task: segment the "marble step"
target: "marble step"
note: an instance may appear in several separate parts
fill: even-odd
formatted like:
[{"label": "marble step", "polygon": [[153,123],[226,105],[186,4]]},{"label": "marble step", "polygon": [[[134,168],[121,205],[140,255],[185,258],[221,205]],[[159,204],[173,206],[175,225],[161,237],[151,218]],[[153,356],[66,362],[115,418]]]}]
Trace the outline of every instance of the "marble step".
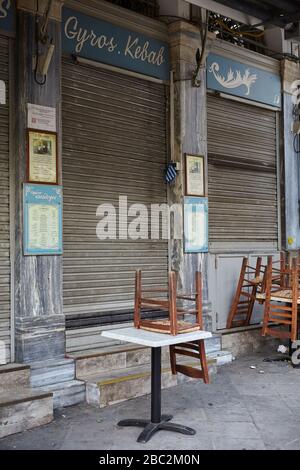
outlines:
[{"label": "marble step", "polygon": [[[92,351],[88,353],[79,354],[72,356],[76,363],[76,378],[81,379],[88,376],[113,371],[111,370],[126,369],[136,366],[150,364],[151,360],[151,350],[142,346],[139,346],[127,344],[115,345],[104,350]],[[205,340],[206,352],[208,354],[217,352],[221,350],[221,339],[220,335],[214,335],[213,337]],[[169,360],[169,348],[167,347],[162,348],[162,360],[167,361]]]},{"label": "marble step", "polygon": [[223,351],[218,351],[212,352],[207,355],[207,357],[211,359],[215,359],[216,361],[217,366],[221,366],[232,362],[233,360],[233,356],[231,352],[222,350]]},{"label": "marble step", "polygon": [[30,382],[32,387],[47,387],[51,385],[59,384],[63,382],[68,382],[74,380],[75,376],[75,361],[70,358],[64,358],[58,359],[38,362],[34,362],[30,364],[31,368],[31,373]]},{"label": "marble step", "polygon": [[53,395],[53,405],[54,409],[66,407],[74,405],[81,403],[85,401],[85,393],[86,385],[84,381],[76,380],[71,380],[45,386],[34,388],[34,390],[42,392],[51,392]]},{"label": "marble step", "polygon": [[[145,365],[135,366],[125,370],[124,369],[114,370],[109,373],[104,373],[93,376],[86,377],[86,400],[88,404],[102,408],[113,404],[150,393],[151,387],[151,373],[149,364],[143,364]],[[176,375],[172,375],[170,368],[169,362],[162,362],[162,376],[161,381],[163,389],[171,387],[183,382],[194,380],[179,373]],[[216,359],[208,359],[209,372],[211,376],[217,372],[216,363]],[[187,361],[181,361],[181,363],[193,366],[200,364],[188,359]]]},{"label": "marble step", "polygon": [[18,388],[8,389],[0,393],[0,438],[13,434],[34,428],[35,427],[49,423],[53,420],[53,400],[52,393],[38,392],[37,391],[33,392],[30,388],[20,387]]},{"label": "marble step", "polygon": [[18,364],[11,363],[13,364],[8,364],[0,366],[0,393],[6,390],[13,389],[17,389],[30,386],[30,365]]}]

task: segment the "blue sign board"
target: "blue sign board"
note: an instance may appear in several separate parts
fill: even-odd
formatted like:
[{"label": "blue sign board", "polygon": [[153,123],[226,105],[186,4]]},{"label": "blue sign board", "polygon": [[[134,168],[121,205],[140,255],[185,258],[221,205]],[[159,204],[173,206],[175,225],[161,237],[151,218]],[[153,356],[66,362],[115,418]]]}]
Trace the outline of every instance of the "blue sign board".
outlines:
[{"label": "blue sign board", "polygon": [[13,34],[15,30],[15,14],[14,1],[12,0],[0,0],[0,31],[1,31]]},{"label": "blue sign board", "polygon": [[169,53],[168,44],[139,33],[131,31],[102,20],[88,16],[79,12],[63,8],[62,21],[62,47],[64,52],[73,55],[100,62],[164,80],[169,80]]},{"label": "blue sign board", "polygon": [[208,198],[204,197],[184,197],[184,249],[185,253],[193,253],[208,252]]},{"label": "blue sign board", "polygon": [[281,83],[280,76],[270,72],[265,71],[259,68],[246,65],[246,64],[215,54],[209,54],[207,60],[207,88],[269,105],[280,108],[281,104]]},{"label": "blue sign board", "polygon": [[62,186],[30,184],[24,184],[23,191],[24,215],[24,255],[51,255],[62,254]]}]

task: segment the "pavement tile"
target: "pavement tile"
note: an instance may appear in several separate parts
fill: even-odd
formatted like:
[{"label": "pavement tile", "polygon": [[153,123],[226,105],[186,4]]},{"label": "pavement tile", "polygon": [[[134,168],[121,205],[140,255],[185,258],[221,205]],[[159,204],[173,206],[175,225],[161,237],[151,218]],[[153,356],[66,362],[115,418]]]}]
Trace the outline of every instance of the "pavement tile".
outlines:
[{"label": "pavement tile", "polygon": [[[210,385],[206,385],[199,381],[185,383],[162,392],[162,413],[174,415],[173,421],[193,427],[196,431],[196,436],[188,436],[162,431],[155,435],[148,444],[140,444],[135,441],[142,429],[138,428],[119,428],[117,424],[119,420],[130,417],[148,418],[150,414],[150,396],[140,397],[102,409],[83,404],[56,411],[54,421],[48,425],[8,437],[0,440],[0,449],[92,449],[101,450],[118,449],[169,450],[250,449],[293,449],[300,450],[300,401],[298,397],[300,386],[300,370],[293,369],[289,363],[262,362],[267,353],[237,359],[232,364],[223,366],[218,369],[218,374]],[[251,369],[249,365],[256,365],[257,369]],[[259,370],[264,370],[264,374],[259,374]]]},{"label": "pavement tile", "polygon": [[235,439],[224,437],[220,437],[213,441],[215,450],[265,450],[266,448],[262,440],[260,439],[239,439],[235,438]]}]

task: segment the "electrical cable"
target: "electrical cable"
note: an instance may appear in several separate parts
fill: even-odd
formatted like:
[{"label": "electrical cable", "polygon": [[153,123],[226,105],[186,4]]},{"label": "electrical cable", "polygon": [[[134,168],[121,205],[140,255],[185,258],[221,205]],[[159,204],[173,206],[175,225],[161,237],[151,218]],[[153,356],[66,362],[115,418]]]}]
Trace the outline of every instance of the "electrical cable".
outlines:
[{"label": "electrical cable", "polygon": [[38,77],[38,70],[39,50],[39,19],[38,15],[39,11],[39,0],[38,0],[37,5],[37,9],[35,21],[35,34],[36,52],[36,56],[34,74],[34,79],[37,84],[41,86],[45,85],[47,80],[46,74],[43,78],[43,80],[39,80]]},{"label": "electrical cable", "polygon": [[[208,32],[209,20],[210,11],[206,9],[205,29],[204,33],[203,31],[202,14],[200,18],[201,22],[200,28],[201,42],[202,44],[200,56],[198,57],[197,58],[197,67],[193,75],[193,86],[198,87],[199,87],[201,82],[198,78],[199,72],[204,66],[206,57],[205,55],[206,51],[207,41]],[[199,49],[197,52],[197,56],[198,56]]]},{"label": "electrical cable", "polygon": [[[298,134],[295,134],[294,136],[293,143],[293,147],[294,151],[296,154],[300,154],[300,141],[299,143],[300,138]],[[297,149],[296,142],[298,139],[298,147]]]}]

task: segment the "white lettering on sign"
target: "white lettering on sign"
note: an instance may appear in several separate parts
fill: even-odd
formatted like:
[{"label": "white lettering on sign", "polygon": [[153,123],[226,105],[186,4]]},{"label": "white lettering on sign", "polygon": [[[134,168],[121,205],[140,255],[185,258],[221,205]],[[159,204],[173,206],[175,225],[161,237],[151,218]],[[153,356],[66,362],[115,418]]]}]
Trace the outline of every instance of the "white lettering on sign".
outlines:
[{"label": "white lettering on sign", "polygon": [[[66,38],[70,40],[76,41],[75,52],[80,53],[85,45],[100,49],[104,49],[110,53],[116,53],[120,54],[121,50],[115,50],[118,48],[118,44],[114,36],[109,37],[104,34],[100,35],[95,33],[93,29],[82,28],[77,17],[75,16],[70,16],[65,23],[64,30]],[[165,61],[165,47],[163,46],[158,50],[152,50],[149,40],[143,41],[138,37],[133,37],[129,34],[125,48],[123,52],[124,56],[136,60],[148,63],[155,66],[161,66]]]},{"label": "white lettering on sign", "polygon": [[139,43],[139,38],[132,39],[131,35],[129,35],[127,43],[125,50],[125,56],[129,55],[132,59],[136,59],[146,61],[151,64],[159,66],[164,63],[164,54],[165,48],[162,46],[158,52],[152,51],[150,49],[149,41],[147,41],[141,46]]},{"label": "white lettering on sign", "polygon": [[5,105],[6,103],[6,86],[4,81],[0,80],[0,105]]},{"label": "white lettering on sign", "polygon": [[65,28],[65,34],[67,38],[72,40],[76,40],[77,44],[75,49],[78,54],[80,52],[87,41],[92,47],[96,47],[100,49],[106,48],[110,52],[114,52],[114,51],[118,45],[115,41],[114,37],[109,38],[105,35],[97,36],[93,30],[87,31],[89,30],[79,27],[77,17],[73,16],[66,21]]},{"label": "white lettering on sign", "polygon": [[0,0],[0,19],[6,18],[8,14],[8,11],[11,6],[11,1],[9,0]]}]

